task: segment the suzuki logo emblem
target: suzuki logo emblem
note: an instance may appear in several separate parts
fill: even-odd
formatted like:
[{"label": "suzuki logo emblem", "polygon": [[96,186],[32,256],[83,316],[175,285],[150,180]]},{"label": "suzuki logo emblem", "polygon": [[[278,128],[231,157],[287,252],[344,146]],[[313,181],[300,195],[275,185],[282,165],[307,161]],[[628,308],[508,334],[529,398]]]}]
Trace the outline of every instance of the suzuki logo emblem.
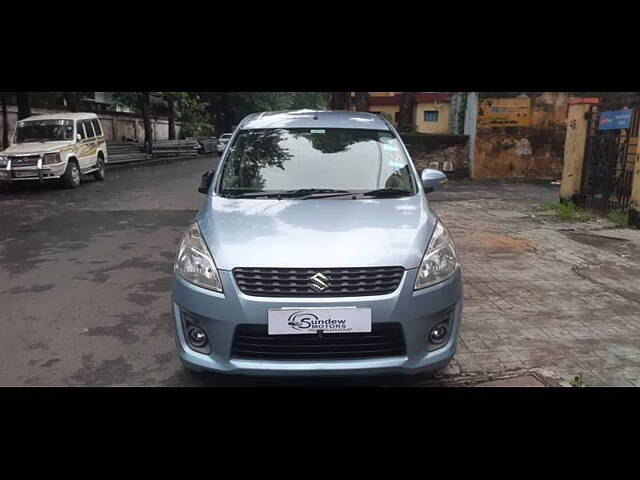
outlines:
[{"label": "suzuki logo emblem", "polygon": [[311,286],[312,290],[317,293],[321,293],[329,288],[329,278],[321,273],[317,273],[309,279]]}]

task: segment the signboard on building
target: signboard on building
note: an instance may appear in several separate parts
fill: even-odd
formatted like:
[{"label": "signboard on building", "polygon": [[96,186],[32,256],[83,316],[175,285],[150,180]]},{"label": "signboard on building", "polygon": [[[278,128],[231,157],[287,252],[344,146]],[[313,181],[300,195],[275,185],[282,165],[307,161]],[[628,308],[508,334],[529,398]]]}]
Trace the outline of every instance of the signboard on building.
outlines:
[{"label": "signboard on building", "polygon": [[600,100],[598,97],[571,97],[568,103],[571,104],[595,104],[595,105],[599,104]]},{"label": "signboard on building", "polygon": [[478,112],[478,124],[483,126],[496,127],[512,126],[519,127],[525,127],[530,125],[531,98],[485,98],[480,101]]},{"label": "signboard on building", "polygon": [[600,114],[598,130],[612,130],[627,129],[630,127],[633,111],[629,109],[625,110],[603,111]]}]

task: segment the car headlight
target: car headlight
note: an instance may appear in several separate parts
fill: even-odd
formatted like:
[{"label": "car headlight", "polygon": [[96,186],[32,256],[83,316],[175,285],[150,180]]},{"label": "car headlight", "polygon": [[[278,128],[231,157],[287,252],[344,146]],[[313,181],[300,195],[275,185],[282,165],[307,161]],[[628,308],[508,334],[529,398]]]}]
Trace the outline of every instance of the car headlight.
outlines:
[{"label": "car headlight", "polygon": [[43,164],[47,165],[52,164],[60,163],[61,162],[61,158],[59,153],[48,153],[43,156]]},{"label": "car headlight", "polygon": [[180,242],[177,258],[174,267],[174,271],[187,281],[204,288],[218,292],[222,292],[222,285],[214,261],[202,236],[197,222],[194,222],[185,232]]},{"label": "car headlight", "polygon": [[438,220],[428,247],[421,263],[416,280],[415,287],[416,290],[431,286],[446,280],[455,274],[459,267],[459,263],[455,251],[452,238],[447,230],[442,223]]},{"label": "car headlight", "polygon": [[8,158],[6,157],[0,156],[0,167],[6,167],[8,163]]}]

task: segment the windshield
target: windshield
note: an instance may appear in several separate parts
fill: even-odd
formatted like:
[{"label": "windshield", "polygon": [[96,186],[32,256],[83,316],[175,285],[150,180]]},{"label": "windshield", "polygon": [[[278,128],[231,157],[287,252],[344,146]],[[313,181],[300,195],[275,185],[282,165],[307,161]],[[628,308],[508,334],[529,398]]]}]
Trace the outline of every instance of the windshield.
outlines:
[{"label": "windshield", "polygon": [[17,124],[15,139],[17,144],[35,142],[60,141],[73,139],[73,120],[34,120],[32,121],[24,121]]},{"label": "windshield", "polygon": [[303,189],[336,190],[354,192],[365,192],[378,189],[391,189],[406,190],[408,194],[415,194],[409,163],[400,143],[391,132],[363,129],[304,128],[300,129],[265,129],[241,131],[231,145],[221,173],[220,190],[223,195],[239,192],[284,192]]}]

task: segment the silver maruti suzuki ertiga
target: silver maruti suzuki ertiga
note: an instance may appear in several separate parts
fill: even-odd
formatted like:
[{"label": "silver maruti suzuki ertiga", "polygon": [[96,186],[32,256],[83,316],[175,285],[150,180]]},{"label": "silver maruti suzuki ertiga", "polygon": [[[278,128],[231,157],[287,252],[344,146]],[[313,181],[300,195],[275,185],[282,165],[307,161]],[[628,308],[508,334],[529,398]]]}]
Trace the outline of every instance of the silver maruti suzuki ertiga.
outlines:
[{"label": "silver maruti suzuki ertiga", "polygon": [[444,367],[454,355],[462,310],[462,285],[460,267],[450,234],[430,207],[425,194],[441,186],[447,178],[438,170],[426,170],[419,176],[398,133],[384,118],[370,113],[305,111],[255,113],[244,119],[236,129],[215,173],[205,173],[200,191],[207,194],[205,204],[180,241],[172,287],[172,307],[179,357],[189,370],[232,373],[278,375],[417,373]]}]

